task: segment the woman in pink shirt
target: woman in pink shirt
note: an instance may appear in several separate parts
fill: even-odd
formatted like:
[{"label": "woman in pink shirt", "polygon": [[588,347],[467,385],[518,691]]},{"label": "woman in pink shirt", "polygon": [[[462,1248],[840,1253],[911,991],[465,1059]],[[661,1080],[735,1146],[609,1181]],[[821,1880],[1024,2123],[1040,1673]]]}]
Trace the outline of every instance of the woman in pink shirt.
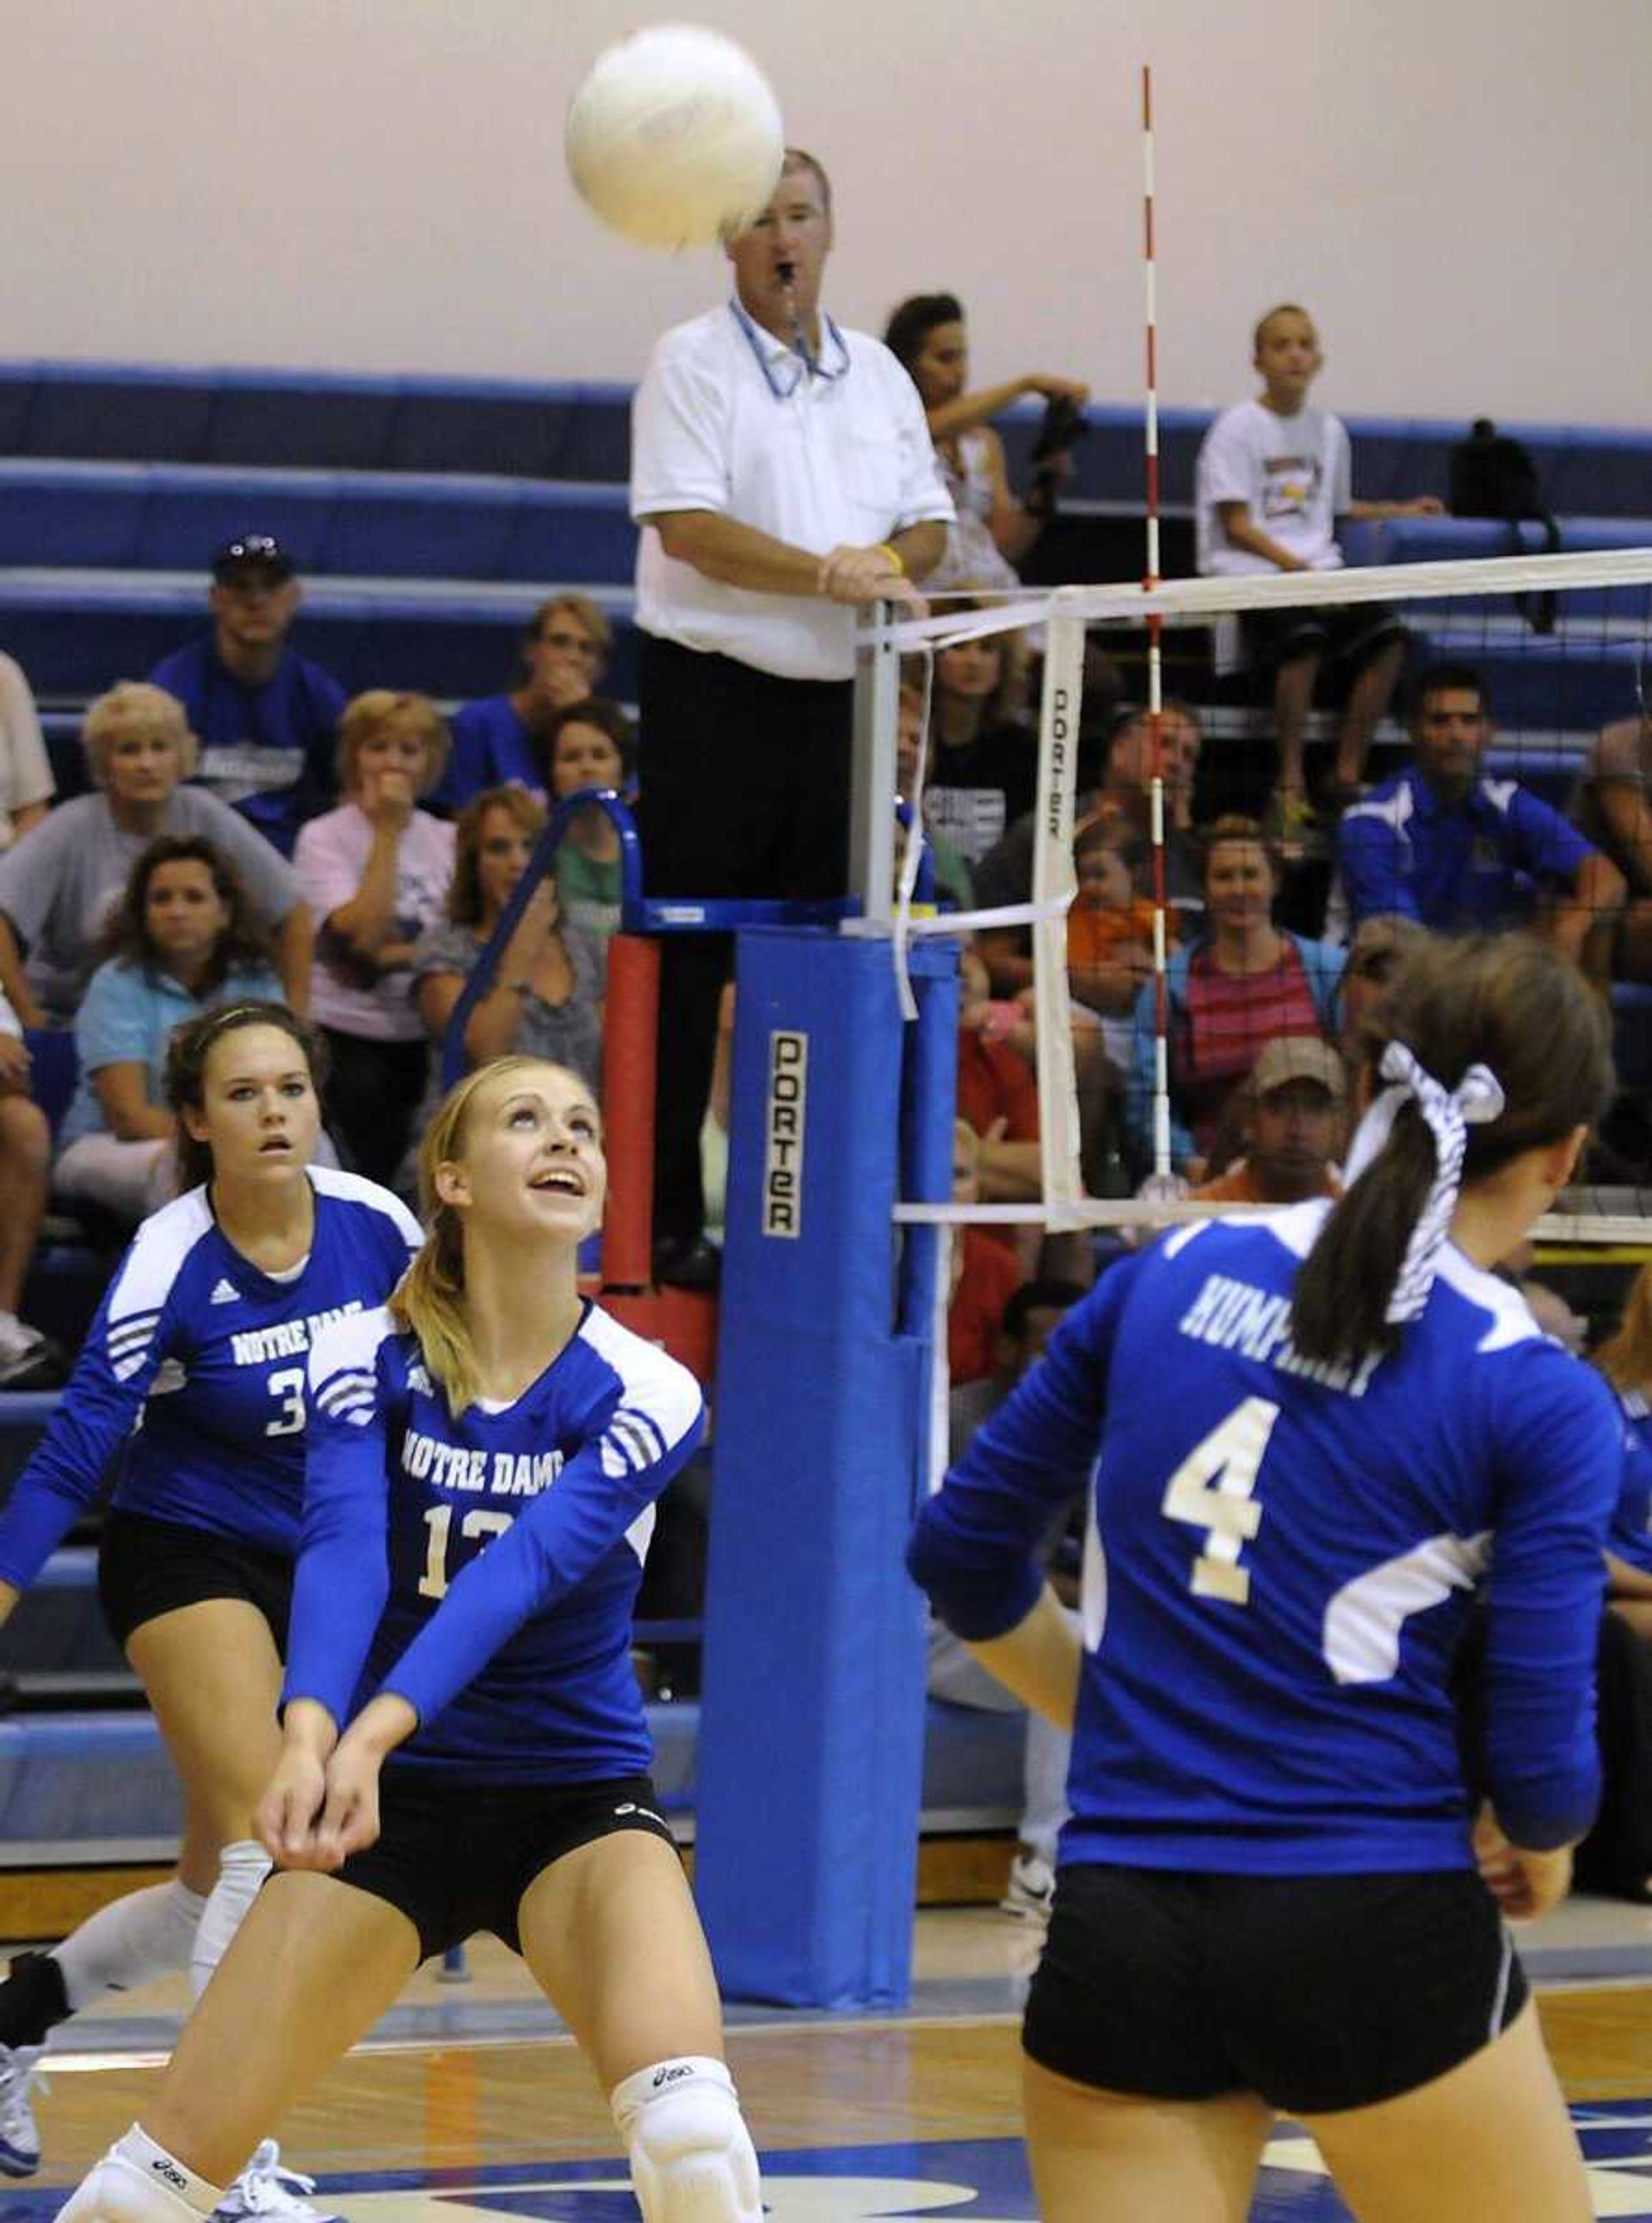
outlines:
[{"label": "woman in pink shirt", "polygon": [[298,883],[319,924],[311,1008],[329,1043],[328,1122],[355,1170],[381,1184],[390,1183],[406,1149],[413,1113],[425,1094],[425,1030],[414,998],[411,957],[419,934],[441,916],[452,872],[454,828],[417,806],[442,775],[449,752],[447,726],[424,696],[375,689],[356,697],[347,708],[339,727],[338,765],[342,804],[301,828],[293,856]]}]

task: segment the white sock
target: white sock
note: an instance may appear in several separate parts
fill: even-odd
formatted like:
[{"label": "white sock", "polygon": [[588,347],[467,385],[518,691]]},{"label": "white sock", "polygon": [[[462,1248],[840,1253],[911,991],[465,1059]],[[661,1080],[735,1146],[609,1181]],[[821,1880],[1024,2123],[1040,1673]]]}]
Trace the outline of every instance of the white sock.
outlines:
[{"label": "white sock", "polygon": [[215,2186],[186,2168],[135,2122],[110,2150],[110,2158],[121,2158],[140,2172],[147,2182],[164,2189],[204,2218],[210,2215],[222,2201],[224,2188]]},{"label": "white sock", "polygon": [[207,1899],[176,1880],[127,1894],[93,1914],[50,1953],[61,1971],[69,2011],[76,2013],[107,1990],[129,1990],[187,1965]]},{"label": "white sock", "polygon": [[204,1908],[195,1934],[189,1962],[192,1994],[198,2000],[273,1866],[262,1847],[253,1840],[233,1842],[221,1851],[219,1880]]}]

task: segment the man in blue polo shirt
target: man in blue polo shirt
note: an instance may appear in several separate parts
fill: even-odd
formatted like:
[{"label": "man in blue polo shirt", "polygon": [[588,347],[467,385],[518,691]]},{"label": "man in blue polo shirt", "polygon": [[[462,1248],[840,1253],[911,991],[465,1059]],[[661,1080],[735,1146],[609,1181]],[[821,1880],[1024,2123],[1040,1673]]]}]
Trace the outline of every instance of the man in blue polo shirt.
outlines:
[{"label": "man in blue polo shirt", "polygon": [[160,662],[150,679],[183,703],[201,749],[196,780],[239,810],[283,855],[291,855],[298,828],[336,800],[335,730],[346,702],[346,692],[331,673],[293,651],[286,642],[301,595],[292,558],[272,536],[248,533],[226,545],[213,558],[210,596],[215,630]]},{"label": "man in blue polo shirt", "polygon": [[1611,923],[1623,903],[1624,883],[1615,869],[1561,814],[1513,781],[1483,778],[1480,767],[1492,730],[1487,684],[1472,667],[1441,664],[1424,671],[1413,691],[1411,723],[1414,763],[1345,813],[1338,832],[1338,862],[1353,924],[1372,914],[1399,914],[1435,930],[1533,927],[1592,973],[1604,978]]}]

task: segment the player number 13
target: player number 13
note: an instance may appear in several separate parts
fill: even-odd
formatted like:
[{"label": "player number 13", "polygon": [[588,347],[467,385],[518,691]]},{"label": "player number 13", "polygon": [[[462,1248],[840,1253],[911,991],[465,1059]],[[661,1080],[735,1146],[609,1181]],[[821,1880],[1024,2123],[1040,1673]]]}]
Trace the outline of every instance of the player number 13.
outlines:
[{"label": "player number 13", "polygon": [[1168,1480],[1161,1508],[1168,1518],[1205,1531],[1204,1546],[1194,1564],[1190,1584],[1194,1594],[1242,1605],[1249,1603],[1250,1574],[1241,1562],[1242,1547],[1259,1534],[1264,1509],[1253,1493],[1280,1407],[1254,1395],[1240,1403],[1188,1453]]},{"label": "player number 13", "polygon": [[[449,1584],[448,1558],[454,1510],[452,1505],[443,1504],[429,1508],[424,1516],[428,1531],[426,1562],[418,1586],[419,1596],[438,1599],[446,1596]],[[460,1527],[461,1538],[469,1542],[507,1533],[514,1522],[512,1515],[475,1508],[465,1515]]]}]

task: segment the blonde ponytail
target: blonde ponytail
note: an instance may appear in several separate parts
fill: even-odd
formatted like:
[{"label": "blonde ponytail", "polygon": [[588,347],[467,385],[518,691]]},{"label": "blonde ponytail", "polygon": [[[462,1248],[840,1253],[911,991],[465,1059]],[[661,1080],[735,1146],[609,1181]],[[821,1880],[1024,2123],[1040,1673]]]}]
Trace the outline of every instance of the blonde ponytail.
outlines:
[{"label": "blonde ponytail", "polygon": [[440,1198],[436,1178],[440,1166],[460,1158],[467,1116],[480,1086],[542,1067],[543,1060],[510,1055],[481,1066],[455,1085],[438,1106],[419,1144],[418,1168],[421,1214],[428,1231],[425,1242],[388,1300],[392,1318],[418,1338],[428,1371],[445,1393],[451,1414],[458,1418],[479,1395],[479,1370],[466,1311],[462,1221],[456,1211]]}]

